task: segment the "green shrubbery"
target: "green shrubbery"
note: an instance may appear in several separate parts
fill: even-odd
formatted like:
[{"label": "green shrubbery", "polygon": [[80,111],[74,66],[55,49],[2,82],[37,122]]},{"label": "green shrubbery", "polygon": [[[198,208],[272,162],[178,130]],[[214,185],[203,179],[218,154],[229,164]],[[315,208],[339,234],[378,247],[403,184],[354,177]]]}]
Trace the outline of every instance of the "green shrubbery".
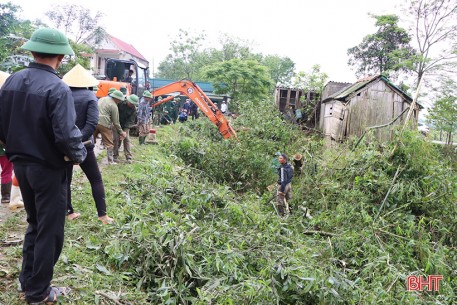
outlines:
[{"label": "green shrubbery", "polygon": [[[364,143],[351,152],[350,147],[326,148],[317,141],[285,123],[273,109],[253,109],[245,106],[242,116],[232,123],[238,130],[238,140],[221,141],[214,126],[203,120],[179,125],[179,134],[162,147],[164,154],[173,157],[173,165],[151,161],[142,174],[126,185],[124,191],[132,203],[123,207],[124,223],[116,234],[119,238],[107,245],[105,251],[111,264],[134,272],[138,286],[148,292],[150,302],[161,304],[424,304],[432,302],[450,305],[455,298],[457,261],[456,246],[457,192],[456,173],[439,151],[414,132],[407,132],[395,143],[384,144],[373,141]],[[294,179],[293,215],[286,219],[278,218],[269,202],[270,195],[264,188],[277,179],[270,167],[273,154],[278,150],[289,153],[302,152],[306,158],[305,171]],[[407,292],[405,286],[406,276],[411,275],[439,274],[444,276],[439,292]],[[305,218],[304,207],[311,209],[312,219]]]},{"label": "green shrubbery", "polygon": [[[443,153],[415,132],[406,132],[393,143],[378,143],[368,137],[353,151],[353,141],[334,147],[326,147],[319,138],[309,135],[284,122],[273,108],[260,108],[244,105],[241,116],[232,123],[238,131],[238,139],[223,140],[214,126],[205,119],[169,126],[158,131],[159,146],[134,146],[135,164],[103,167],[109,214],[116,219],[116,225],[99,227],[88,184],[75,185],[73,196],[75,207],[83,213],[80,220],[67,224],[65,249],[57,266],[54,284],[65,284],[75,289],[67,304],[108,304],[107,296],[124,304],[389,304],[452,304],[457,297],[457,260],[456,221],[457,183],[452,151]],[[275,183],[277,177],[270,166],[273,156],[277,150],[290,154],[299,153],[305,156],[304,172],[293,179],[292,216],[279,218],[272,207],[271,194],[265,186]],[[408,275],[433,275],[444,275],[438,292],[408,292],[405,283]],[[11,293],[20,266],[7,276],[9,285],[0,285],[0,297],[10,304],[19,304],[17,296]],[[9,260],[20,259],[19,246],[9,252]],[[306,217],[305,209],[310,208],[312,218]]]},{"label": "green shrubbery", "polygon": [[231,123],[237,128],[238,138],[223,141],[216,128],[208,120],[202,119],[180,125],[179,135],[172,141],[165,144],[169,149],[186,163],[202,171],[217,182],[227,184],[232,188],[239,191],[252,191],[263,192],[266,186],[275,182],[276,176],[270,165],[276,151],[284,152],[290,155],[302,150],[302,146],[308,142],[298,129],[285,123],[278,112],[272,107],[254,107],[245,104],[241,110],[242,115]]}]

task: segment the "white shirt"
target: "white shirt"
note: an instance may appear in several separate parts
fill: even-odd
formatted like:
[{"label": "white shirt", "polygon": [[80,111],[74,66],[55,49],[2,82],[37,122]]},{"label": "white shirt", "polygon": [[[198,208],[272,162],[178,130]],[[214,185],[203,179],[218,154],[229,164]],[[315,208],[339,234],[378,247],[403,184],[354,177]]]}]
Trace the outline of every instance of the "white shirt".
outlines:
[{"label": "white shirt", "polygon": [[227,107],[228,108],[226,103],[222,103],[221,106],[221,112],[224,113],[227,111]]}]

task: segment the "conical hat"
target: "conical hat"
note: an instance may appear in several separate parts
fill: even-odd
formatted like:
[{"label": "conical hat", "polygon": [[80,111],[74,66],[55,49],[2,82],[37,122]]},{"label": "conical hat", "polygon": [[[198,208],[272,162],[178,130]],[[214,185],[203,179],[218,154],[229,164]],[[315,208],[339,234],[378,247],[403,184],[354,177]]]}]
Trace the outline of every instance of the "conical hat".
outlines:
[{"label": "conical hat", "polygon": [[90,72],[83,67],[79,64],[75,66],[63,76],[63,80],[68,86],[72,87],[76,87],[80,88],[97,86],[99,82],[96,78],[91,75]]},{"label": "conical hat", "polygon": [[11,74],[1,71],[0,72],[0,86],[4,85],[3,84],[10,75]]}]

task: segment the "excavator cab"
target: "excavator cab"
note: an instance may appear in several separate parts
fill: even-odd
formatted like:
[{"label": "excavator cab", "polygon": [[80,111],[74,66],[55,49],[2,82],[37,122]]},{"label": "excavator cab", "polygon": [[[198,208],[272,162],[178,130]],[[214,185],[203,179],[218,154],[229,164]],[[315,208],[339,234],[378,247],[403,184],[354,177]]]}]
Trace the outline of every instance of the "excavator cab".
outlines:
[{"label": "excavator cab", "polygon": [[125,95],[135,94],[141,97],[144,91],[149,89],[149,68],[141,65],[132,59],[128,60],[114,59],[107,59],[105,65],[105,75],[106,79],[100,81],[96,95],[98,98],[106,96],[108,94],[108,90],[113,87],[118,90],[125,91]]}]

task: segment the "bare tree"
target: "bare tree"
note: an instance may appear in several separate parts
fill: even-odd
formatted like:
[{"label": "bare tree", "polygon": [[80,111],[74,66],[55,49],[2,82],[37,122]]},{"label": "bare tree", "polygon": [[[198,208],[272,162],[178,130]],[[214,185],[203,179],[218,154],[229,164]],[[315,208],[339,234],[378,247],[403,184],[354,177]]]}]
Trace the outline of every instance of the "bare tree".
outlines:
[{"label": "bare tree", "polygon": [[59,5],[53,8],[52,10],[45,13],[47,17],[51,20],[57,28],[65,32],[65,34],[73,39],[75,43],[81,43],[91,36],[96,36],[96,41],[98,41],[97,37],[105,35],[105,30],[98,25],[99,20],[103,15],[101,12],[97,11],[93,18],[90,10],[82,6],[73,4],[67,4],[65,5]]},{"label": "bare tree", "polygon": [[418,87],[424,76],[439,72],[442,73],[456,73],[453,69],[457,64],[457,57],[455,39],[457,36],[457,0],[410,0],[409,5],[406,9],[408,15],[414,22],[412,28],[417,51],[415,58],[410,63],[410,67],[417,75],[416,83]]}]

